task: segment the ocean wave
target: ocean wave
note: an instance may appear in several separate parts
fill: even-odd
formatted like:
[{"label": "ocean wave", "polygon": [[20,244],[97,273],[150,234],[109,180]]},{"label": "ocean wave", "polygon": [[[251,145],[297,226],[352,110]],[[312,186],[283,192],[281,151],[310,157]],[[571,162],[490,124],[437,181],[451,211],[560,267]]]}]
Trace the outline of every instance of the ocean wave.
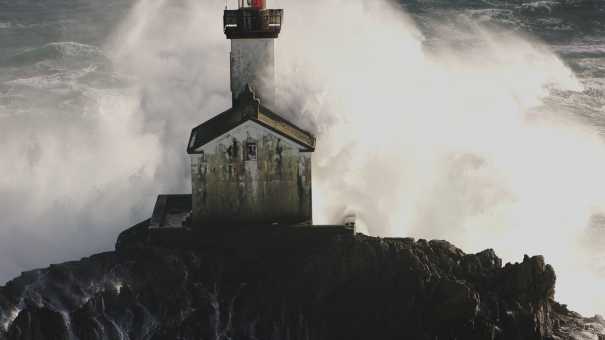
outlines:
[{"label": "ocean wave", "polygon": [[547,17],[543,18],[539,18],[535,21],[542,30],[554,31],[563,32],[561,31],[571,32],[574,30],[574,26],[565,22],[565,21],[559,18],[551,17]]},{"label": "ocean wave", "polygon": [[51,42],[40,47],[32,48],[26,50],[18,53],[8,58],[7,63],[12,64],[23,65],[51,59],[74,58],[83,58],[85,59],[99,57],[106,58],[100,48],[95,46],[74,42]]},{"label": "ocean wave", "polygon": [[467,10],[463,12],[476,22],[483,24],[495,23],[496,24],[512,27],[518,27],[522,25],[519,19],[515,17],[513,10],[509,9],[491,8],[487,9],[475,9]]},{"label": "ocean wave", "polygon": [[598,58],[605,57],[605,44],[596,45],[598,44],[584,43],[586,44],[561,45],[557,45],[553,46],[553,49],[560,54],[566,57],[575,58]]},{"label": "ocean wave", "polygon": [[45,89],[69,87],[73,87],[79,85],[78,80],[96,70],[94,67],[91,66],[86,68],[72,71],[60,72],[48,75],[39,75],[7,81],[3,84],[11,86],[22,86],[39,89]]},{"label": "ocean wave", "polygon": [[467,14],[468,13],[473,17],[484,19],[492,19],[505,18],[509,19],[513,18],[514,14],[512,10],[508,9],[490,8],[485,9],[475,9],[467,10]]},{"label": "ocean wave", "polygon": [[554,8],[562,5],[559,1],[544,0],[536,1],[521,4],[520,8],[522,13],[527,14],[551,14]]}]

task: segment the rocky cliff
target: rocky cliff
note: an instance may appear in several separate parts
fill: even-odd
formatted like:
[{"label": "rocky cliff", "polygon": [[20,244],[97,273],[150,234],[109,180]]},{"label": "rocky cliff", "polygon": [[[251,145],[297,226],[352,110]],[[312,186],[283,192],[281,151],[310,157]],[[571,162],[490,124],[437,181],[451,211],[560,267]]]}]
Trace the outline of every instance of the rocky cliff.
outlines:
[{"label": "rocky cliff", "polygon": [[541,256],[525,257],[522,263],[504,265],[491,249],[477,254],[466,254],[447,242],[406,239],[385,239],[353,234],[341,228],[260,227],[201,233],[178,230],[149,230],[146,222],[125,231],[120,237],[115,251],[26,273],[0,288],[0,340],[114,339],[187,340],[209,339],[326,340],[343,339],[599,339],[605,322],[599,318],[586,319],[554,301],[555,273]]}]

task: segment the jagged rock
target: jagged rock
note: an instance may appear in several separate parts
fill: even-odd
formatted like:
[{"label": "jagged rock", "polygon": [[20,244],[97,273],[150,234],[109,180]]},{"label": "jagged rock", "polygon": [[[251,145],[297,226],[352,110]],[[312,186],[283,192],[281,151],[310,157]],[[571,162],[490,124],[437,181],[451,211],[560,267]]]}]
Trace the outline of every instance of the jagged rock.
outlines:
[{"label": "jagged rock", "polygon": [[61,340],[69,338],[69,330],[65,320],[61,314],[46,307],[39,308],[35,307],[31,307],[21,311],[8,330],[8,339],[23,340],[28,340],[32,339],[41,340]]},{"label": "jagged rock", "polygon": [[25,274],[0,289],[0,315],[7,315],[13,307],[21,310],[6,332],[0,331],[0,339],[25,340],[68,339],[71,334],[79,340],[125,339],[173,340],[226,339],[411,339],[568,339],[577,331],[599,333],[604,320],[589,321],[553,301],[555,278],[554,270],[540,257],[525,258],[523,262],[504,266],[492,249],[475,254],[466,254],[448,242],[405,239],[386,239],[355,235],[337,228],[316,229],[312,228],[260,227],[255,229],[166,233],[149,231],[144,223],[122,233],[115,251]]},{"label": "jagged rock", "polygon": [[434,309],[431,314],[434,315],[434,321],[440,324],[447,323],[464,323],[472,321],[478,315],[480,302],[479,294],[467,285],[466,282],[458,280],[449,280],[445,279],[438,282],[436,290],[432,294]]}]

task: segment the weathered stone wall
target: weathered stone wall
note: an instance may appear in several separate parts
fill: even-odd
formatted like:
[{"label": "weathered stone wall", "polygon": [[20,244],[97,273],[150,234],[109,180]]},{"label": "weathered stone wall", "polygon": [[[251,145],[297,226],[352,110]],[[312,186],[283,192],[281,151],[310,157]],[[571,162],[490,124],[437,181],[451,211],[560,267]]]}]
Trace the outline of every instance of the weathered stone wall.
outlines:
[{"label": "weathered stone wall", "polygon": [[[311,153],[299,152],[300,146],[288,140],[255,122],[249,121],[204,146],[202,155],[192,155],[191,163],[192,167],[193,220],[195,225],[202,225],[214,222],[251,223],[293,223],[311,221],[312,215],[311,182]],[[247,147],[248,143],[256,145],[256,159],[247,160]]]},{"label": "weathered stone wall", "polygon": [[231,90],[234,99],[238,97],[248,84],[255,90],[256,95],[266,105],[273,102],[275,93],[275,64],[274,39],[233,39],[231,42]]}]

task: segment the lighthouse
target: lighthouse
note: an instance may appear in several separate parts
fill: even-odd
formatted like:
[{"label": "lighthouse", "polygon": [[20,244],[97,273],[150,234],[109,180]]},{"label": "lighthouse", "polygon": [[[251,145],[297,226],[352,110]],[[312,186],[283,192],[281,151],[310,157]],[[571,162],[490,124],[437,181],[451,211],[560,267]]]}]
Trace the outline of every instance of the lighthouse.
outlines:
[{"label": "lighthouse", "polygon": [[315,137],[274,110],[276,94],[275,42],[281,32],[284,12],[280,9],[268,9],[264,0],[238,0],[238,9],[224,9],[223,30],[231,45],[230,57],[230,89],[232,100],[231,107],[192,129],[187,146],[191,167],[191,195],[159,195],[150,222],[150,228],[193,228],[199,230],[215,229],[230,225],[249,227],[261,225],[312,226],[312,154],[315,149]]},{"label": "lighthouse", "polygon": [[224,33],[231,43],[230,62],[230,78],[232,98],[234,102],[249,84],[253,88],[257,97],[265,104],[270,105],[275,101],[275,41],[278,37],[281,30],[283,17],[283,9],[267,9],[265,0],[238,0],[238,10],[224,10]]},{"label": "lighthouse", "polygon": [[260,225],[312,225],[312,200],[311,155],[315,148],[315,137],[274,111],[275,95],[275,41],[278,37],[283,23],[283,9],[267,9],[264,0],[240,0],[237,9],[225,9],[224,14],[224,33],[231,43],[230,60],[230,87],[232,99],[232,107],[194,128],[191,133],[187,149],[191,162],[191,181],[192,187],[190,220],[192,227],[201,229],[234,224],[247,226]]}]

